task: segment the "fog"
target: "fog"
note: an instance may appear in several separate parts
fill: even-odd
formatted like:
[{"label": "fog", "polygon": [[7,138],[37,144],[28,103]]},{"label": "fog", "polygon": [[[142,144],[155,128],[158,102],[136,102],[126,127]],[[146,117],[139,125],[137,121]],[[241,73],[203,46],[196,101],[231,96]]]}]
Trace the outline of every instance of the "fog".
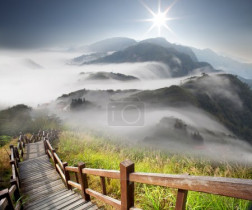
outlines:
[{"label": "fog", "polygon": [[[75,57],[79,56],[79,53],[70,52],[46,51],[4,51],[0,52],[0,108],[22,103],[35,107],[39,104],[45,104],[51,102],[50,111],[57,114],[72,127],[82,129],[90,129],[101,132],[101,135],[108,134],[122,140],[141,146],[145,146],[177,152],[186,153],[208,157],[215,160],[237,161],[243,163],[252,163],[252,147],[243,141],[238,139],[226,128],[215,119],[204,111],[197,108],[188,106],[179,108],[171,107],[167,107],[163,109],[151,108],[144,108],[144,112],[141,117],[142,123],[131,126],[124,125],[118,126],[111,126],[109,119],[110,111],[108,108],[111,102],[111,95],[104,91],[102,92],[88,93],[84,96],[86,100],[90,101],[95,104],[102,105],[100,109],[93,108],[78,112],[55,109],[57,103],[51,103],[56,100],[61,95],[82,89],[95,90],[126,90],[130,89],[147,90],[152,90],[173,85],[179,85],[184,83],[188,77],[174,78],[169,78],[170,74],[169,68],[163,64],[154,62],[113,64],[85,65],[69,65],[69,61]],[[242,108],[242,102],[228,80],[223,80],[213,76],[208,80],[204,80],[204,84],[198,84],[208,88],[204,90],[210,96],[216,94],[232,102],[238,109]],[[134,76],[140,79],[129,82],[121,82],[113,80],[97,80],[87,81],[83,72],[111,72]],[[186,126],[187,130],[179,131],[174,128],[174,123],[161,125],[160,123],[165,117],[172,122],[177,119],[181,120]],[[199,133],[204,140],[204,144],[197,144],[190,140],[192,133]],[[134,92],[127,92],[121,92],[112,96],[112,99],[127,98]],[[165,128],[165,137],[160,135],[160,126]],[[135,116],[135,113],[128,112],[128,116]]]},{"label": "fog", "polygon": [[[173,79],[162,79],[166,74],[166,78],[169,74],[169,71],[163,64],[147,62],[148,63],[120,64],[94,65],[82,65],[84,66],[69,65],[68,61],[73,58],[79,55],[79,54],[71,52],[43,51],[0,51],[0,106],[10,106],[15,104],[24,103],[35,107],[39,104],[48,103],[65,93],[67,93],[85,88],[94,90],[101,89],[127,89],[131,88],[138,89],[155,89],[181,83],[180,82],[185,78]],[[100,81],[81,81],[82,75],[79,74],[82,72],[101,72],[99,71],[120,73],[128,75],[132,75],[145,80],[141,80],[128,83],[122,83],[115,81],[104,82]],[[156,75],[155,73],[154,68],[158,69]]]},{"label": "fog", "polygon": [[[130,143],[131,146],[145,147],[149,147],[160,150],[169,151],[173,153],[179,153],[203,157],[216,161],[245,164],[252,165],[252,147],[247,143],[237,138],[226,128],[207,113],[194,107],[184,107],[178,108],[171,107],[161,110],[145,110],[143,118],[143,124],[135,124],[135,126],[129,126],[126,124],[119,126],[112,126],[108,119],[110,114],[107,109],[98,111],[96,110],[90,110],[81,112],[65,113],[61,113],[61,114],[65,121],[74,128],[78,130],[92,130],[99,133],[100,136],[105,136],[117,140]],[[197,130],[204,139],[204,144],[198,144],[190,140],[189,136],[183,135],[174,128],[174,124],[165,125],[166,137],[160,137],[157,131],[157,124],[165,117],[176,118],[181,120],[187,124],[187,127],[190,135],[190,129]],[[119,114],[123,114],[121,111]]]}]

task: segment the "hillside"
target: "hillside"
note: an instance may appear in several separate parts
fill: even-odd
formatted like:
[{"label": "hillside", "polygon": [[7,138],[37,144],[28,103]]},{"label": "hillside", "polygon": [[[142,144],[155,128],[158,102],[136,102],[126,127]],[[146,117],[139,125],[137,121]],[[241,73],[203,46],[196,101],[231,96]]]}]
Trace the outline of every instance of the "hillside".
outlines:
[{"label": "hillside", "polygon": [[160,110],[172,107],[180,108],[182,110],[187,110],[187,107],[193,107],[198,108],[207,112],[215,119],[220,122],[236,135],[240,138],[244,139],[252,145],[252,92],[249,87],[235,76],[226,74],[216,75],[210,76],[205,74],[200,77],[193,77],[184,81],[184,83],[180,86],[174,86],[153,90],[120,90],[116,91],[110,90],[97,91],[93,90],[81,90],[64,95],[57,99],[58,103],[64,103],[66,105],[70,103],[72,99],[84,98],[101,108],[106,110],[106,104],[112,101],[124,100],[127,101],[136,99],[144,103],[147,110],[149,109]]},{"label": "hillside", "polygon": [[80,74],[83,76],[87,76],[82,80],[101,80],[99,81],[109,80],[122,81],[126,81],[139,80],[138,78],[130,75],[120,74],[121,73],[105,72],[89,73],[84,73],[84,72]]},{"label": "hillside", "polygon": [[196,77],[189,80],[181,86],[173,86],[152,91],[143,91],[134,95],[149,106],[153,107],[180,106],[184,106],[189,105],[196,106],[206,111],[212,115],[222,123],[235,134],[239,137],[244,139],[252,145],[252,92],[246,84],[242,82],[236,77],[232,75],[223,74],[221,75],[211,76],[205,75],[201,77]]},{"label": "hillside", "polygon": [[136,45],[127,48],[127,49],[113,53],[113,54],[103,57],[93,61],[89,62],[89,64],[102,63],[125,63],[143,62],[152,61],[161,62],[167,65],[170,70],[172,77],[178,77],[192,74],[194,70],[199,69],[203,72],[213,72],[215,71],[210,64],[203,62],[197,62],[193,61],[189,55],[180,52],[173,48],[166,48],[156,44],[150,43],[145,43],[143,42]]},{"label": "hillside", "polygon": [[128,38],[124,37],[113,37],[115,38],[111,38],[99,41],[92,44],[88,46],[86,50],[93,52],[103,52],[117,51],[122,50],[126,48],[135,44],[136,44],[136,41],[133,39]]}]

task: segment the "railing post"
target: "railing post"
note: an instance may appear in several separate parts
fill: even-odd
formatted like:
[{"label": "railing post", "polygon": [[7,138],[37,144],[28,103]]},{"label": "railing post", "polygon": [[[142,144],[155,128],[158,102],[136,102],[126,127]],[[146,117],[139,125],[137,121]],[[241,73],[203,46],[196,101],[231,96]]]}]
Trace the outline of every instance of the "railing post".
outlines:
[{"label": "railing post", "polygon": [[179,189],[178,188],[176,203],[175,210],[184,210],[186,209],[186,205],[187,195],[188,191],[187,190]]},{"label": "railing post", "polygon": [[107,194],[106,191],[106,182],[105,177],[100,177],[102,189],[103,194],[106,195]]},{"label": "railing post", "polygon": [[43,140],[44,146],[45,154],[47,154],[47,148],[46,139],[45,136]]},{"label": "railing post", "polygon": [[120,175],[121,193],[121,209],[124,210],[128,210],[132,207],[134,207],[134,182],[130,182],[129,179],[129,174],[134,172],[134,163],[129,160],[127,160],[120,163]]},{"label": "railing post", "polygon": [[78,174],[76,173],[74,173],[75,175],[76,182],[79,183],[79,181]]},{"label": "railing post", "polygon": [[12,210],[14,210],[14,206],[11,198],[9,194],[9,190],[7,189],[3,189],[5,190],[0,191],[0,201],[2,198],[6,198],[8,201],[8,205],[7,209]]},{"label": "railing post", "polygon": [[68,189],[68,190],[72,189],[71,185],[68,184],[68,182],[70,179],[69,171],[68,171],[65,169],[68,164],[67,162],[63,162],[62,165],[63,163],[63,168],[66,181],[66,185]]},{"label": "railing post", "polygon": [[90,195],[87,194],[85,190],[88,188],[88,183],[86,174],[84,174],[82,173],[82,169],[85,168],[85,163],[81,162],[78,165],[78,169],[79,179],[81,186],[81,194],[84,200],[85,199],[86,201],[90,201]]},{"label": "railing post", "polygon": [[19,154],[18,149],[17,147],[14,147],[14,151],[16,156],[18,160],[18,162],[20,162],[20,158]]}]

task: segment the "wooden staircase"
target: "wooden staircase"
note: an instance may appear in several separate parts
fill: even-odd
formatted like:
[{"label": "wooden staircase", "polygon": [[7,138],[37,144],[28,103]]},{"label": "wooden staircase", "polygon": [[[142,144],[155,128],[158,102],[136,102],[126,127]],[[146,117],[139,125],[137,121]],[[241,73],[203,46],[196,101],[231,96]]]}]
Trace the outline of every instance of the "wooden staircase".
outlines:
[{"label": "wooden staircase", "polygon": [[[138,183],[173,188],[177,188],[177,194],[175,210],[186,210],[187,195],[188,191],[194,191],[219,195],[248,200],[252,201],[252,179],[245,179],[218,177],[198,176],[184,175],[135,172],[134,163],[128,160],[126,160],[120,163],[120,170],[109,170],[103,169],[87,168],[85,164],[80,162],[77,166],[68,166],[68,163],[62,161],[51,144],[54,140],[58,138],[58,131],[43,132],[39,131],[38,135],[33,135],[29,141],[25,135],[20,135],[17,147],[10,145],[10,161],[12,173],[10,182],[11,186],[10,188],[0,191],[0,210],[11,209],[9,210],[28,209],[34,209],[38,210],[51,209],[99,209],[96,205],[91,202],[91,196],[103,202],[112,206],[116,209],[129,210],[140,210],[134,206],[134,183]],[[120,185],[121,199],[119,200],[107,195],[106,186],[106,178],[120,180]],[[88,187],[88,176],[96,176],[100,177],[102,193]],[[75,191],[79,190],[80,194]]]},{"label": "wooden staircase", "polygon": [[24,209],[44,210],[49,209],[89,209],[93,210],[98,208],[91,201],[87,202],[77,193],[72,190],[67,190],[60,177],[50,162],[48,157],[45,153],[43,141],[39,141],[39,142],[27,144],[27,146],[24,151],[24,161],[19,163],[19,167],[21,190],[22,194],[25,196]]}]

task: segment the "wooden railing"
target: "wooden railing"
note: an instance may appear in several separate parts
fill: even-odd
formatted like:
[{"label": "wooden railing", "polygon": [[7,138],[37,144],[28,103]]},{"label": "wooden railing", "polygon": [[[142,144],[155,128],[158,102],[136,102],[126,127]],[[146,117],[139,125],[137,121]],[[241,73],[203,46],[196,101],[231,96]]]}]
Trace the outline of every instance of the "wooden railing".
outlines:
[{"label": "wooden railing", "polygon": [[20,180],[19,176],[18,165],[21,160],[22,156],[23,157],[25,145],[25,141],[26,137],[24,135],[20,134],[18,141],[17,148],[12,145],[10,145],[10,157],[11,173],[10,182],[11,186],[9,189],[5,189],[1,191],[0,192],[0,209],[21,209],[22,207],[22,201],[20,197]]},{"label": "wooden railing", "polygon": [[[68,162],[62,162],[51,145],[48,137],[44,137],[44,142],[45,152],[53,162],[56,170],[60,175],[66,186],[69,189],[75,188],[79,190],[82,196],[86,201],[90,201],[90,196],[94,197],[118,209],[136,209],[134,206],[134,182],[160,186],[174,188],[178,189],[175,210],[185,210],[188,191],[194,191],[238,198],[248,200],[252,200],[252,180],[246,179],[201,176],[181,175],[162,174],[154,173],[143,173],[135,172],[134,165],[131,161],[127,160],[120,163],[120,170],[110,170],[86,168],[85,163],[79,163],[78,167],[68,166]],[[121,200],[120,200],[107,196],[105,178],[118,179],[120,182]],[[102,194],[93,190],[88,187],[88,182],[87,175],[99,176],[101,181]],[[70,173],[75,173],[75,181],[70,179]]]},{"label": "wooden railing", "polygon": [[20,133],[17,144],[17,147],[10,145],[10,159],[11,171],[10,184],[10,188],[0,191],[0,210],[9,209],[11,210],[16,209],[14,210],[22,209],[23,205],[22,201],[22,197],[20,195],[20,188],[21,186],[19,172],[18,167],[19,163],[23,157],[24,153],[24,149],[27,143],[43,140],[43,135],[47,134],[48,139],[49,138],[54,139],[58,136],[56,131],[44,132],[39,131],[37,135],[33,134],[31,139],[27,139],[29,138],[21,133]]}]

